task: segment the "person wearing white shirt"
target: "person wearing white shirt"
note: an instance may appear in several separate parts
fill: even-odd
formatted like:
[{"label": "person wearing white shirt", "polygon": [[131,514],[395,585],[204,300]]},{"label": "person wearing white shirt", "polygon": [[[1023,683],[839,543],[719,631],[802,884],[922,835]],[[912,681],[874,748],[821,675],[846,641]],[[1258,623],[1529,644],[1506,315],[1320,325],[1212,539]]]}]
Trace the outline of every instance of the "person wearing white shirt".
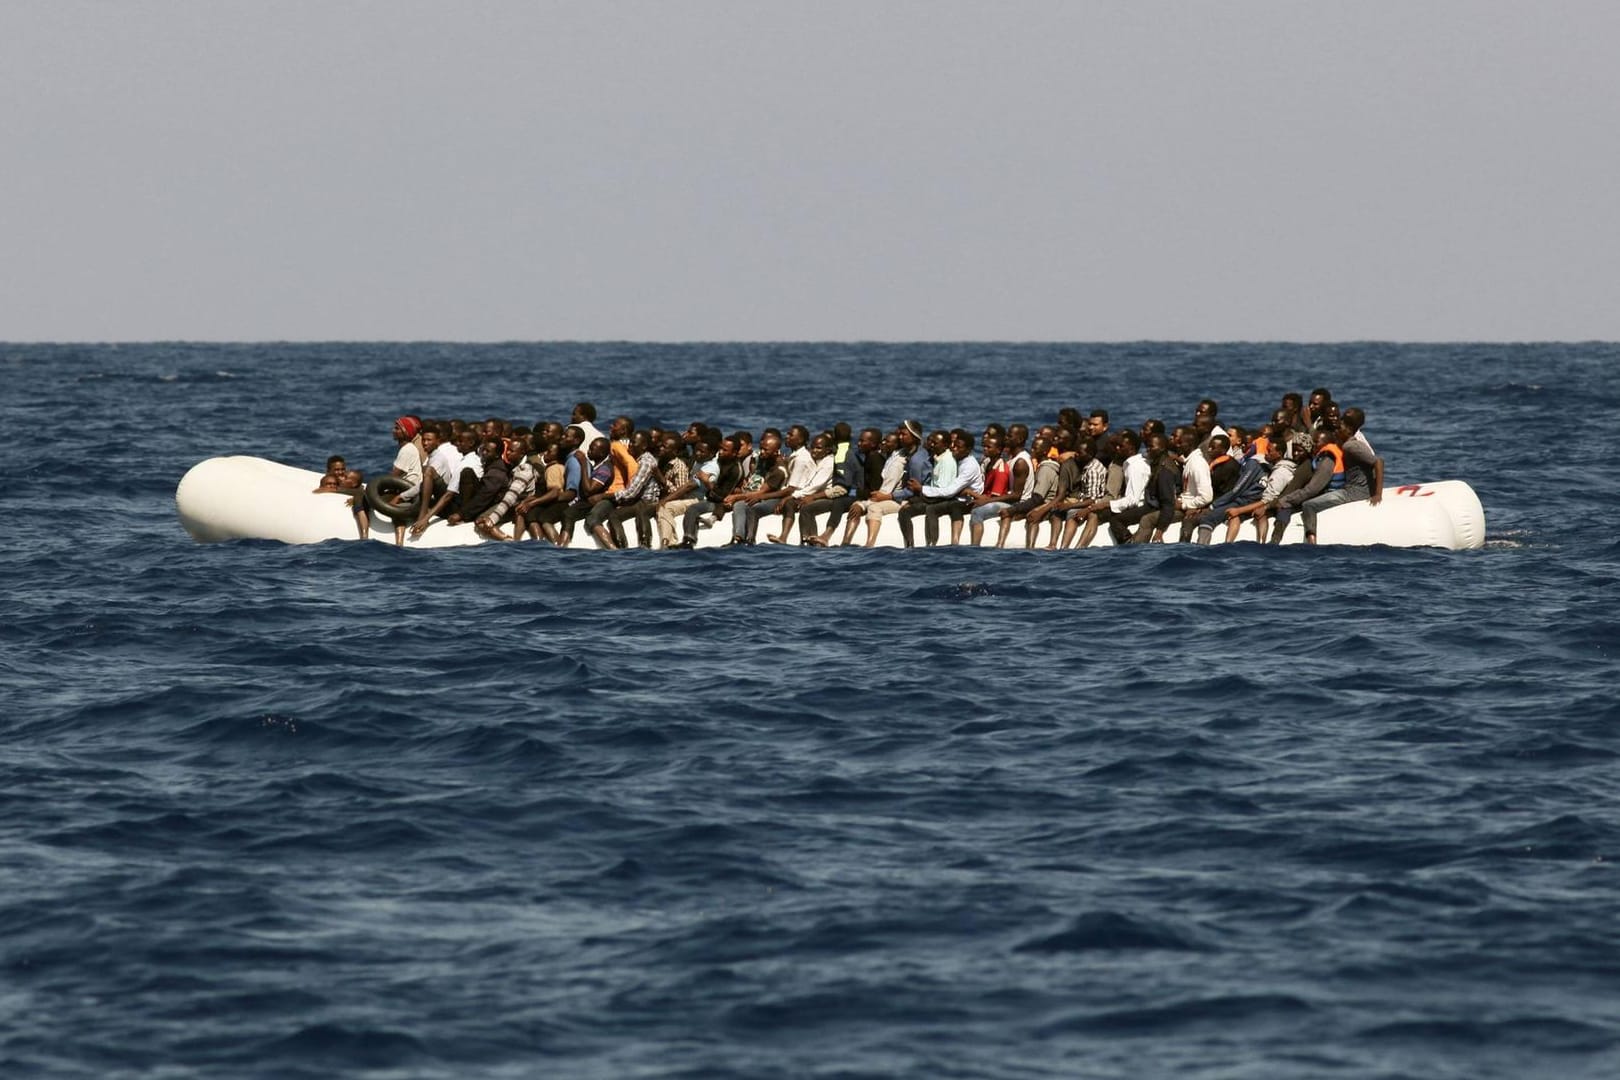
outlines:
[{"label": "person wearing white shirt", "polygon": [[431,433],[438,444],[429,450],[428,469],[432,495],[422,503],[422,509],[410,530],[411,539],[419,538],[435,517],[444,516],[459,497],[465,474],[470,471],[475,478],[482,478],[483,464],[476,451],[478,439],[471,429],[464,429],[454,440],[443,439],[441,434],[430,428],[422,433],[425,448]]},{"label": "person wearing white shirt", "polygon": [[911,521],[915,516],[925,515],[925,539],[928,546],[937,546],[940,516],[948,516],[957,521],[968,512],[971,497],[983,493],[983,472],[973,453],[974,439],[965,429],[957,428],[951,434],[948,453],[955,461],[955,475],[946,483],[923,485],[914,480],[907,482],[914,495],[899,513],[898,519],[906,548],[914,546]]},{"label": "person wearing white shirt", "polygon": [[849,509],[842,542],[846,547],[852,543],[859,521],[865,519],[867,529],[866,547],[875,546],[883,517],[900,509],[905,504],[895,500],[895,495],[904,489],[910,455],[902,441],[903,428],[884,437],[882,448],[885,454],[879,482],[865,501],[856,501]]},{"label": "person wearing white shirt", "polygon": [[[820,497],[833,476],[835,462],[833,443],[821,434],[811,440],[807,448],[801,447],[790,460],[787,486],[792,492],[781,501],[776,511],[783,516],[783,523],[778,535],[767,537],[770,542],[779,544],[786,543],[794,524],[798,508],[806,502]],[[807,453],[810,464],[808,469],[795,469],[800,452]],[[793,437],[793,431],[789,431],[790,443]]]},{"label": "person wearing white shirt", "polygon": [[1101,523],[1109,523],[1117,543],[1122,542],[1119,533],[1113,528],[1116,522],[1122,527],[1137,523],[1146,511],[1148,488],[1153,468],[1140,452],[1140,437],[1136,431],[1125,429],[1115,436],[1123,451],[1124,490],[1118,498],[1097,500],[1090,504],[1077,547],[1084,548],[1091,544]]},{"label": "person wearing white shirt", "polygon": [[1186,516],[1208,507],[1213,500],[1213,490],[1208,461],[1197,448],[1198,438],[1196,432],[1185,427],[1178,427],[1173,434],[1173,448],[1182,458],[1179,491],[1171,508],[1162,508],[1153,528],[1152,542],[1159,543],[1170,525],[1180,521]]}]

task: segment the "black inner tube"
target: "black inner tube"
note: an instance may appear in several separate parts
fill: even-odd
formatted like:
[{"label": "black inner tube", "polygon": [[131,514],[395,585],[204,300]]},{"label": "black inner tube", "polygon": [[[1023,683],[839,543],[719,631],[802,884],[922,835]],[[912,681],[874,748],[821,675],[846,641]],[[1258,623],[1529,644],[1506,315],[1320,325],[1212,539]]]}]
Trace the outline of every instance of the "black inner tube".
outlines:
[{"label": "black inner tube", "polygon": [[395,503],[389,500],[413,486],[403,477],[389,475],[372,479],[365,488],[365,501],[371,509],[395,522],[413,521],[419,509],[418,499]]}]

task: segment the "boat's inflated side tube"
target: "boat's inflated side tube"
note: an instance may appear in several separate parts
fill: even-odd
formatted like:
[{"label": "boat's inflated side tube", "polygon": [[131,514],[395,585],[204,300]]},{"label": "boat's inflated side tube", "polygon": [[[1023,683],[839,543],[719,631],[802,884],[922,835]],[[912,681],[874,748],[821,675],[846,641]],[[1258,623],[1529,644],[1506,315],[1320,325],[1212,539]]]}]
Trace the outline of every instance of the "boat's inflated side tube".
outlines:
[{"label": "boat's inflated side tube", "polygon": [[419,509],[419,502],[416,498],[406,502],[394,502],[390,499],[416,487],[403,477],[388,475],[375,478],[368,483],[365,490],[366,503],[372,510],[397,523],[415,520]]},{"label": "boat's inflated side tube", "polygon": [[[205,459],[187,472],[176,489],[176,505],[183,527],[200,542],[266,538],[296,544],[357,538],[349,495],[317,491],[322,474],[253,457],[233,456]],[[1386,487],[1378,507],[1364,500],[1323,510],[1319,518],[1319,541],[1324,544],[1423,546],[1459,550],[1484,546],[1486,516],[1475,492],[1463,481],[1443,481]],[[395,531],[385,523],[410,520],[420,507],[418,503],[388,503],[387,498],[410,489],[407,480],[382,475],[366,490],[367,505],[374,508],[370,540],[393,544]],[[473,524],[436,521],[418,538],[406,537],[406,546],[433,548],[484,544]],[[901,547],[897,518],[884,518],[879,545]],[[699,536],[699,547],[724,545],[729,529],[710,529]],[[1283,543],[1302,541],[1300,518],[1297,514]],[[1010,534],[1010,545],[1022,552],[1021,527]],[[1254,535],[1246,527],[1243,540]]]}]

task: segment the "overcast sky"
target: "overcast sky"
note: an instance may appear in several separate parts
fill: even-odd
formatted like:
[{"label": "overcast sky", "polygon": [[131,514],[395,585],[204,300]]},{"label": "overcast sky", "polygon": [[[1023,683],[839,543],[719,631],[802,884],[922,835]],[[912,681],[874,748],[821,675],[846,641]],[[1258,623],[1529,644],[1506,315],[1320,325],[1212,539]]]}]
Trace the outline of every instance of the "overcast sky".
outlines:
[{"label": "overcast sky", "polygon": [[1499,340],[1620,338],[1620,2],[1600,2],[1087,2],[681,2],[84,2],[0,0],[0,340],[292,339]]}]

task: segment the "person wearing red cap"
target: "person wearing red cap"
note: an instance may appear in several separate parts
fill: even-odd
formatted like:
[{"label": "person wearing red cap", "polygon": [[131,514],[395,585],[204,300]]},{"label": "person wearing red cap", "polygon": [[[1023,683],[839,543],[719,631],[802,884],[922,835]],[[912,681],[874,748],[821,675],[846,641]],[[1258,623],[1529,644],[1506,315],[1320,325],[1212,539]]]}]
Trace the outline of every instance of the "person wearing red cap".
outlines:
[{"label": "person wearing red cap", "polygon": [[[420,497],[426,461],[428,456],[420,438],[422,423],[421,418],[414,415],[404,415],[397,419],[393,428],[393,436],[399,446],[391,471],[394,476],[404,478],[412,487],[395,498],[394,502],[403,502]],[[402,521],[395,524],[396,546],[403,546],[408,523]]]}]

